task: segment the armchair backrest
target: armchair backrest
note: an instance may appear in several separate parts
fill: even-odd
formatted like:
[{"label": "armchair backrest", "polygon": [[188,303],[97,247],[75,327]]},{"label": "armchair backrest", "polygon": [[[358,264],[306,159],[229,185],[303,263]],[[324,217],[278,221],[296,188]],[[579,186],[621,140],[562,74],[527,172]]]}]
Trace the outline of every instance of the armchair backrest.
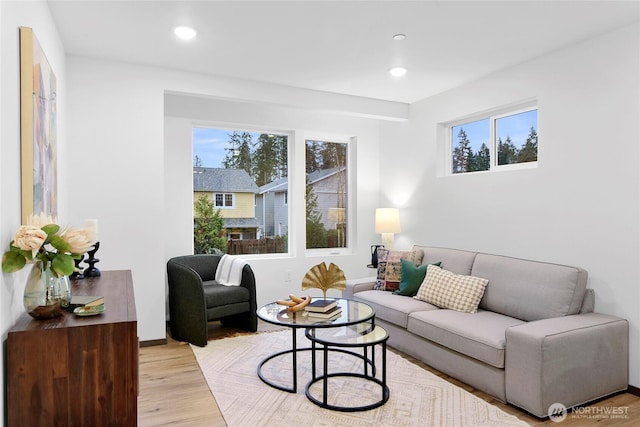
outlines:
[{"label": "armchair backrest", "polygon": [[213,254],[196,254],[194,255],[186,255],[172,258],[171,261],[181,264],[192,269],[198,273],[203,281],[210,281],[215,279],[215,275],[221,256]]}]

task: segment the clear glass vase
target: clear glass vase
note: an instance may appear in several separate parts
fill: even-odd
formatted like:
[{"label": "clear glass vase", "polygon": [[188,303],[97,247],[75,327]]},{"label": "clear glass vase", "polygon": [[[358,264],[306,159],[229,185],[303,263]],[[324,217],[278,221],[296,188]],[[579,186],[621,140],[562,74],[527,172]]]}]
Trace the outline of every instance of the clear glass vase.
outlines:
[{"label": "clear glass vase", "polygon": [[28,314],[37,319],[44,319],[57,317],[63,314],[65,308],[68,307],[71,299],[71,288],[68,276],[61,276],[57,277],[50,268],[46,268],[43,262],[39,260],[34,263],[27,280],[25,288],[23,301],[24,307]]}]

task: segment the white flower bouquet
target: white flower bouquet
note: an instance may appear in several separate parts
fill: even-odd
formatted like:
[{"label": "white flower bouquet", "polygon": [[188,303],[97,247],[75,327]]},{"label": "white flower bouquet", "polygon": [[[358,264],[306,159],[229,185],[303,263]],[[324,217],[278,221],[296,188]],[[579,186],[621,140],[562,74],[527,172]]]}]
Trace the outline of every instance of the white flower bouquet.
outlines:
[{"label": "white flower bouquet", "polygon": [[26,225],[21,225],[16,232],[14,240],[10,243],[9,250],[3,254],[2,267],[3,272],[11,273],[22,269],[27,263],[37,260],[42,261],[45,269],[51,269],[55,276],[67,276],[73,273],[75,268],[74,260],[79,259],[95,246],[95,235],[93,229],[70,227],[61,228],[53,218],[41,214],[29,217]]}]

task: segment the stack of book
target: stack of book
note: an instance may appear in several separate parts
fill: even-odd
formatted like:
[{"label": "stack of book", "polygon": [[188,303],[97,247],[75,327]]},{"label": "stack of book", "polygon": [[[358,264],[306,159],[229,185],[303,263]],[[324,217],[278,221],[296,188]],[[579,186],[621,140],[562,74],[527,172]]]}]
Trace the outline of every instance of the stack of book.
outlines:
[{"label": "stack of book", "polygon": [[338,306],[336,300],[331,300],[320,299],[313,301],[305,307],[305,309],[309,318],[316,318],[320,320],[332,320],[340,316],[341,312],[341,307]]}]

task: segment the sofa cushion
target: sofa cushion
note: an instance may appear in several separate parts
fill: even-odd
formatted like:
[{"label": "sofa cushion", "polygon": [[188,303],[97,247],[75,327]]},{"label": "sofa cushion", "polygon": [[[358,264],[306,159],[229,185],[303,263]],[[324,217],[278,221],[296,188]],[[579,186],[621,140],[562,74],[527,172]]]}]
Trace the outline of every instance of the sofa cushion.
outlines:
[{"label": "sofa cushion", "polygon": [[486,254],[478,254],[475,259],[472,271],[472,275],[490,279],[480,304],[480,308],[496,312],[528,321],[564,316],[579,313],[584,298],[587,279],[587,272],[579,268],[554,264]]},{"label": "sofa cushion", "polygon": [[[399,285],[399,289],[393,292],[395,294],[405,296],[415,296],[423,281],[426,274],[427,265],[416,265],[409,260],[401,259],[402,270],[400,283]],[[432,264],[439,266],[440,262]]]},{"label": "sofa cushion", "polygon": [[422,261],[422,264],[428,264],[440,262],[442,268],[457,274],[470,275],[476,254],[477,253],[463,250],[414,245],[412,250],[422,250],[424,254]]},{"label": "sofa cushion", "polygon": [[438,310],[438,308],[425,302],[414,299],[410,297],[395,295],[393,293],[370,290],[355,293],[353,299],[367,304],[374,309],[376,318],[379,318],[387,322],[394,324],[403,328],[407,328],[407,320],[409,313],[416,311],[421,311]]},{"label": "sofa cushion", "polygon": [[489,281],[483,278],[456,274],[433,265],[428,268],[425,278],[416,295],[414,298],[422,300],[442,308],[471,313],[475,313],[482,297],[488,282]]},{"label": "sofa cushion", "polygon": [[377,253],[378,255],[378,272],[375,289],[377,290],[392,291],[398,290],[401,278],[401,259],[408,259],[416,265],[420,265],[424,254],[422,250],[402,251],[395,251],[379,248]]},{"label": "sofa cushion", "polygon": [[443,346],[498,368],[504,368],[505,360],[506,330],[510,327],[526,323],[520,320],[489,311],[480,310],[474,314],[442,309],[443,310],[414,312],[409,315],[407,330],[410,332],[425,338]]}]

